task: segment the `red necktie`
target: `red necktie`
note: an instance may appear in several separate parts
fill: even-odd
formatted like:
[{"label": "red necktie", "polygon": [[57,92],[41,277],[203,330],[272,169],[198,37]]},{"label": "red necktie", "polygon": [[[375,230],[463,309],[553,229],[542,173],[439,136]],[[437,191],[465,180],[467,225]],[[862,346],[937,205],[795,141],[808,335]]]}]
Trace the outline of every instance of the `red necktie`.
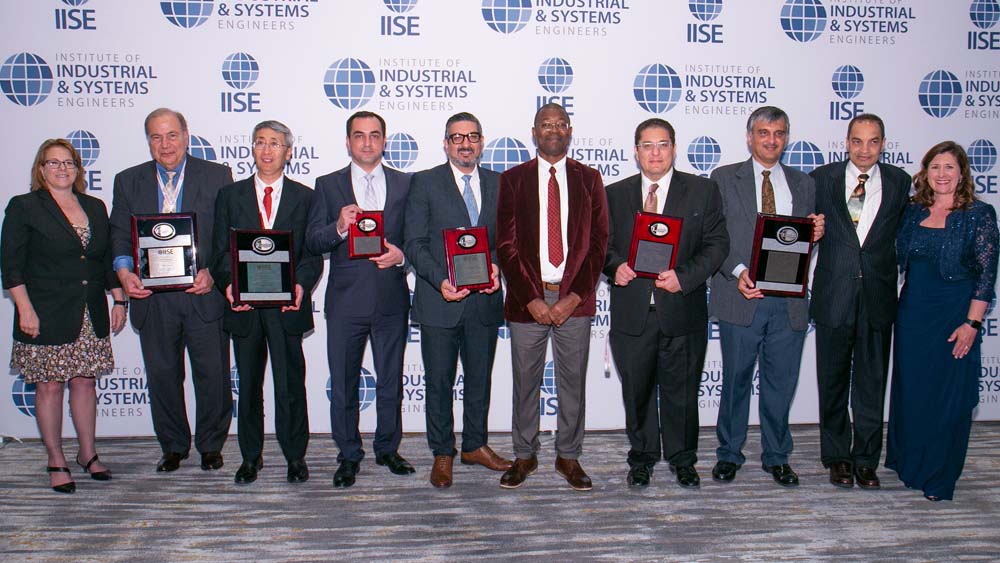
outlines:
[{"label": "red necktie", "polygon": [[272,195],[273,189],[271,186],[267,186],[264,191],[263,205],[267,220],[270,220],[272,213]]},{"label": "red necktie", "polygon": [[563,252],[561,228],[560,200],[559,187],[556,175],[556,169],[550,166],[550,178],[548,184],[548,205],[547,209],[548,221],[548,251],[550,263],[554,266],[559,266],[563,261]]}]

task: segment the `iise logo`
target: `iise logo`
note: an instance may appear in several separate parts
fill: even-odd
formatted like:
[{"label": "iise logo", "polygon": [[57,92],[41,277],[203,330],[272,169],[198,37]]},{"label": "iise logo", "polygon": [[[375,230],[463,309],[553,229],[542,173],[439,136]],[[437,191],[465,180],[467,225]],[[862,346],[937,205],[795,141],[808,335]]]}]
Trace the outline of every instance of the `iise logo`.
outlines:
[{"label": "iise logo", "polygon": [[1000,50],[1000,31],[990,31],[1000,19],[1000,2],[996,0],[973,0],[970,6],[969,13],[971,21],[978,31],[968,31],[967,46],[969,50]]},{"label": "iise logo", "polygon": [[851,65],[843,65],[834,70],[831,80],[831,85],[834,92],[841,100],[831,101],[829,105],[829,120],[849,120],[859,114],[864,113],[864,102],[854,100],[860,95],[864,87],[864,77],[861,70],[857,66]]},{"label": "iise logo", "polygon": [[405,169],[414,164],[418,156],[418,146],[416,140],[409,134],[400,132],[390,135],[386,139],[383,155],[387,163],[392,167],[398,169]]},{"label": "iise logo", "polygon": [[[722,24],[700,23],[688,23],[686,37],[688,43],[723,43],[723,28]],[[723,0],[689,0],[688,4],[689,10],[694,17],[701,22],[711,22],[717,19],[723,8]]]},{"label": "iise logo", "polygon": [[[384,36],[419,36],[419,16],[413,15],[385,15],[380,18],[380,34]],[[382,0],[385,6],[392,12],[396,14],[404,14],[411,11],[417,4],[418,0]]]},{"label": "iise logo", "polygon": [[557,57],[553,57],[543,61],[538,70],[538,82],[549,95],[536,96],[536,110],[549,103],[556,103],[562,106],[566,111],[568,116],[573,116],[574,96],[558,95],[566,92],[573,83],[573,67],[564,59]]},{"label": "iise logo", "polygon": [[368,103],[375,92],[375,77],[370,67],[363,60],[351,58],[345,58],[334,61],[328,68],[324,76],[323,84],[325,93],[330,102],[341,109],[354,110]]},{"label": "iise logo", "polygon": [[699,136],[692,141],[688,147],[688,159],[694,169],[702,176],[706,176],[720,162],[721,156],[721,148],[718,142],[714,138],[707,136]]},{"label": "iise logo", "polygon": [[641,108],[652,113],[663,113],[673,108],[680,100],[682,93],[681,78],[671,67],[657,63],[644,66],[637,74],[633,83],[633,95]]},{"label": "iise logo", "polygon": [[790,38],[798,42],[810,42],[820,37],[825,29],[827,21],[827,11],[821,0],[786,0],[781,10],[780,17],[780,24],[785,34]]},{"label": "iise logo", "polygon": [[86,4],[89,0],[62,0],[62,3],[71,7],[69,9],[63,8],[56,8],[54,14],[56,30],[96,30],[96,11],[92,9],[80,9],[79,7]]},{"label": "iise logo", "polygon": [[971,169],[973,173],[973,180],[977,194],[998,194],[998,176],[991,173],[997,164],[998,154],[997,147],[990,141],[986,139],[979,139],[972,142],[967,148],[967,152]]},{"label": "iise logo", "polygon": [[507,137],[502,137],[488,143],[483,151],[480,164],[487,169],[500,173],[529,160],[531,157],[525,145],[515,138]]},{"label": "iise logo", "polygon": [[204,24],[213,13],[213,0],[169,0],[171,1],[160,1],[160,7],[163,14],[171,24],[186,29],[197,27]]},{"label": "iise logo", "polygon": [[823,155],[818,146],[810,142],[804,140],[795,142],[788,146],[781,158],[782,163],[786,165],[808,174],[817,168],[825,164]]},{"label": "iise logo", "polygon": [[89,131],[83,130],[76,130],[67,134],[66,138],[80,155],[85,173],[85,181],[88,190],[97,191],[102,190],[101,171],[92,168],[100,156],[100,145],[95,135]]},{"label": "iise logo", "polygon": [[9,56],[0,67],[0,88],[8,99],[18,105],[25,106],[32,106],[37,105],[44,101],[52,90],[53,80],[53,72],[44,59],[33,53],[22,52]]},{"label": "iise logo", "polygon": [[221,69],[222,78],[227,85],[241,91],[233,92],[225,91],[220,93],[220,111],[227,113],[260,113],[260,93],[245,91],[255,84],[259,76],[259,66],[256,60],[246,52],[236,52],[227,56],[223,62]]},{"label": "iise logo", "polygon": [[922,109],[931,117],[941,118],[950,116],[960,107],[962,98],[962,86],[957,76],[946,70],[935,70],[925,76],[918,87],[918,100]]},{"label": "iise logo", "polygon": [[484,20],[491,29],[499,33],[507,35],[520,31],[530,21],[532,9],[532,0],[482,0],[482,13]]},{"label": "iise logo", "polygon": [[557,379],[555,368],[554,361],[547,361],[544,368],[542,381],[540,387],[541,392],[539,410],[541,416],[553,416],[558,415],[559,409]]}]

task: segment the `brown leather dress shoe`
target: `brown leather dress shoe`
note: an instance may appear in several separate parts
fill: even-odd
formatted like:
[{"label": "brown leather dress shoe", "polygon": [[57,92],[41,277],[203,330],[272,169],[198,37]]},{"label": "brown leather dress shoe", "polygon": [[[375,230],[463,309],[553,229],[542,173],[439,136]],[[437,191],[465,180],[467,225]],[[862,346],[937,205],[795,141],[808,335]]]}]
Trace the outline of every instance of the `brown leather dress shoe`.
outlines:
[{"label": "brown leather dress shoe", "polygon": [[880,489],[880,481],[874,468],[868,467],[855,467],[854,475],[859,487],[863,489]]},{"label": "brown leather dress shoe", "polygon": [[830,482],[837,487],[846,488],[852,488],[854,485],[854,478],[852,474],[851,464],[846,461],[835,461],[830,466]]},{"label": "brown leather dress shoe", "polygon": [[473,465],[478,464],[495,471],[507,471],[514,465],[511,461],[501,457],[494,452],[488,445],[484,445],[479,448],[471,452],[461,452],[461,463],[467,465]]},{"label": "brown leather dress shoe", "polygon": [[538,465],[536,456],[526,459],[518,458],[513,462],[512,467],[503,474],[500,481],[500,488],[512,489],[517,488],[523,484],[527,477],[535,473]]},{"label": "brown leather dress shoe", "polygon": [[429,481],[435,488],[446,488],[451,486],[453,481],[453,457],[445,455],[435,455]]},{"label": "brown leather dress shoe", "polygon": [[576,459],[565,459],[557,456],[555,464],[555,469],[557,473],[566,479],[572,489],[579,491],[588,491],[592,489],[592,483],[589,477]]}]

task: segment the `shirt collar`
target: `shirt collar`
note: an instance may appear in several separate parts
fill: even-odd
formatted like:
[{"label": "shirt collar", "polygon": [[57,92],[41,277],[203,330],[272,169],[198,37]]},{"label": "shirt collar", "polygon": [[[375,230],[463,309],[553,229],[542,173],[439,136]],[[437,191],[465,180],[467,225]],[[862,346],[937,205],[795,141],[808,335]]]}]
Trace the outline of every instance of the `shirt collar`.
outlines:
[{"label": "shirt collar", "polygon": [[555,167],[557,174],[565,173],[567,158],[568,157],[564,155],[560,160],[553,164],[545,160],[540,157],[537,157],[539,169],[543,171],[547,174],[550,167]]},{"label": "shirt collar", "polygon": [[648,193],[650,185],[654,183],[658,185],[658,193],[664,193],[671,183],[674,170],[672,166],[671,167],[664,176],[655,182],[648,178],[645,174],[641,174],[642,186],[642,190],[643,194]]},{"label": "shirt collar", "polygon": [[467,175],[471,175],[470,181],[470,185],[475,185],[479,178],[478,164],[471,173],[466,173],[459,169],[452,163],[449,160],[449,164],[459,189],[464,189],[464,182],[463,177]]},{"label": "shirt collar", "polygon": [[[852,161],[848,160],[846,167],[845,180],[847,184],[853,186],[857,184],[858,180],[858,176],[862,173]],[[879,167],[877,162],[867,173],[869,176],[866,182],[870,182],[879,176]]]},{"label": "shirt collar", "polygon": [[[362,180],[368,173],[366,172],[359,166],[352,161],[350,165],[351,169],[351,175],[353,179]],[[383,166],[381,160],[372,171],[371,174],[375,180],[384,180],[385,175]]]},{"label": "shirt collar", "polygon": [[[164,183],[167,181],[167,174],[168,170],[162,165],[158,162],[154,160],[155,165],[158,175]],[[186,163],[186,154],[182,159],[181,163],[172,171],[176,172],[175,177],[176,178],[182,174]]]}]

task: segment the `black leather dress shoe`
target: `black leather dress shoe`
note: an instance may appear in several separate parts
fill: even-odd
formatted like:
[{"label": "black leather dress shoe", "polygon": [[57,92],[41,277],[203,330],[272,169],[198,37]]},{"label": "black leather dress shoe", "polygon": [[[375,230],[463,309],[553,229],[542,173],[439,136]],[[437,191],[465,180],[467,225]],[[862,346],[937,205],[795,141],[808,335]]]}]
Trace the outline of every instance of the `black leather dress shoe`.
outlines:
[{"label": "black leather dress shoe", "polygon": [[360,463],[346,460],[341,462],[333,478],[333,486],[336,488],[346,488],[354,485],[356,476],[360,470],[359,464]]},{"label": "black leather dress shoe", "polygon": [[880,481],[874,468],[868,467],[855,467],[854,474],[857,483],[860,488],[871,490],[880,488]]},{"label": "black leather dress shoe", "polygon": [[214,452],[206,452],[201,454],[201,470],[217,470],[222,468],[224,464],[222,453],[214,450]]},{"label": "black leather dress shoe", "polygon": [[387,454],[383,454],[376,457],[376,464],[382,466],[387,466],[392,473],[398,475],[406,475],[415,473],[413,466],[396,452]]},{"label": "black leather dress shoe", "polygon": [[188,457],[187,453],[166,452],[162,456],[157,465],[156,470],[158,472],[171,472],[175,471],[179,468],[180,462]]},{"label": "black leather dress shoe", "polygon": [[647,465],[638,465],[630,468],[627,478],[627,483],[630,488],[642,488],[646,487],[650,484],[652,471],[652,467]]},{"label": "black leather dress shoe", "polygon": [[734,463],[726,461],[718,461],[712,471],[713,480],[720,482],[730,482],[734,480],[736,473],[740,468],[740,466]]},{"label": "black leather dress shoe", "polygon": [[797,475],[792,469],[789,464],[784,464],[770,466],[764,465],[761,468],[766,472],[771,474],[775,482],[784,487],[794,487],[799,485],[799,479]]},{"label": "black leather dress shoe", "polygon": [[262,457],[259,456],[252,462],[243,461],[235,475],[234,482],[240,484],[248,484],[257,481],[258,473],[263,467]]},{"label": "black leather dress shoe", "polygon": [[681,466],[676,466],[671,464],[670,469],[671,473],[675,473],[679,485],[685,488],[698,488],[700,485],[700,478],[693,465]]},{"label": "black leather dress shoe", "polygon": [[288,462],[287,473],[287,481],[290,483],[301,483],[307,481],[309,477],[309,473],[307,465],[304,459],[296,459]]},{"label": "black leather dress shoe", "polygon": [[846,461],[836,461],[830,464],[830,482],[835,486],[843,488],[852,488],[854,485],[854,478],[852,474],[851,464]]}]

